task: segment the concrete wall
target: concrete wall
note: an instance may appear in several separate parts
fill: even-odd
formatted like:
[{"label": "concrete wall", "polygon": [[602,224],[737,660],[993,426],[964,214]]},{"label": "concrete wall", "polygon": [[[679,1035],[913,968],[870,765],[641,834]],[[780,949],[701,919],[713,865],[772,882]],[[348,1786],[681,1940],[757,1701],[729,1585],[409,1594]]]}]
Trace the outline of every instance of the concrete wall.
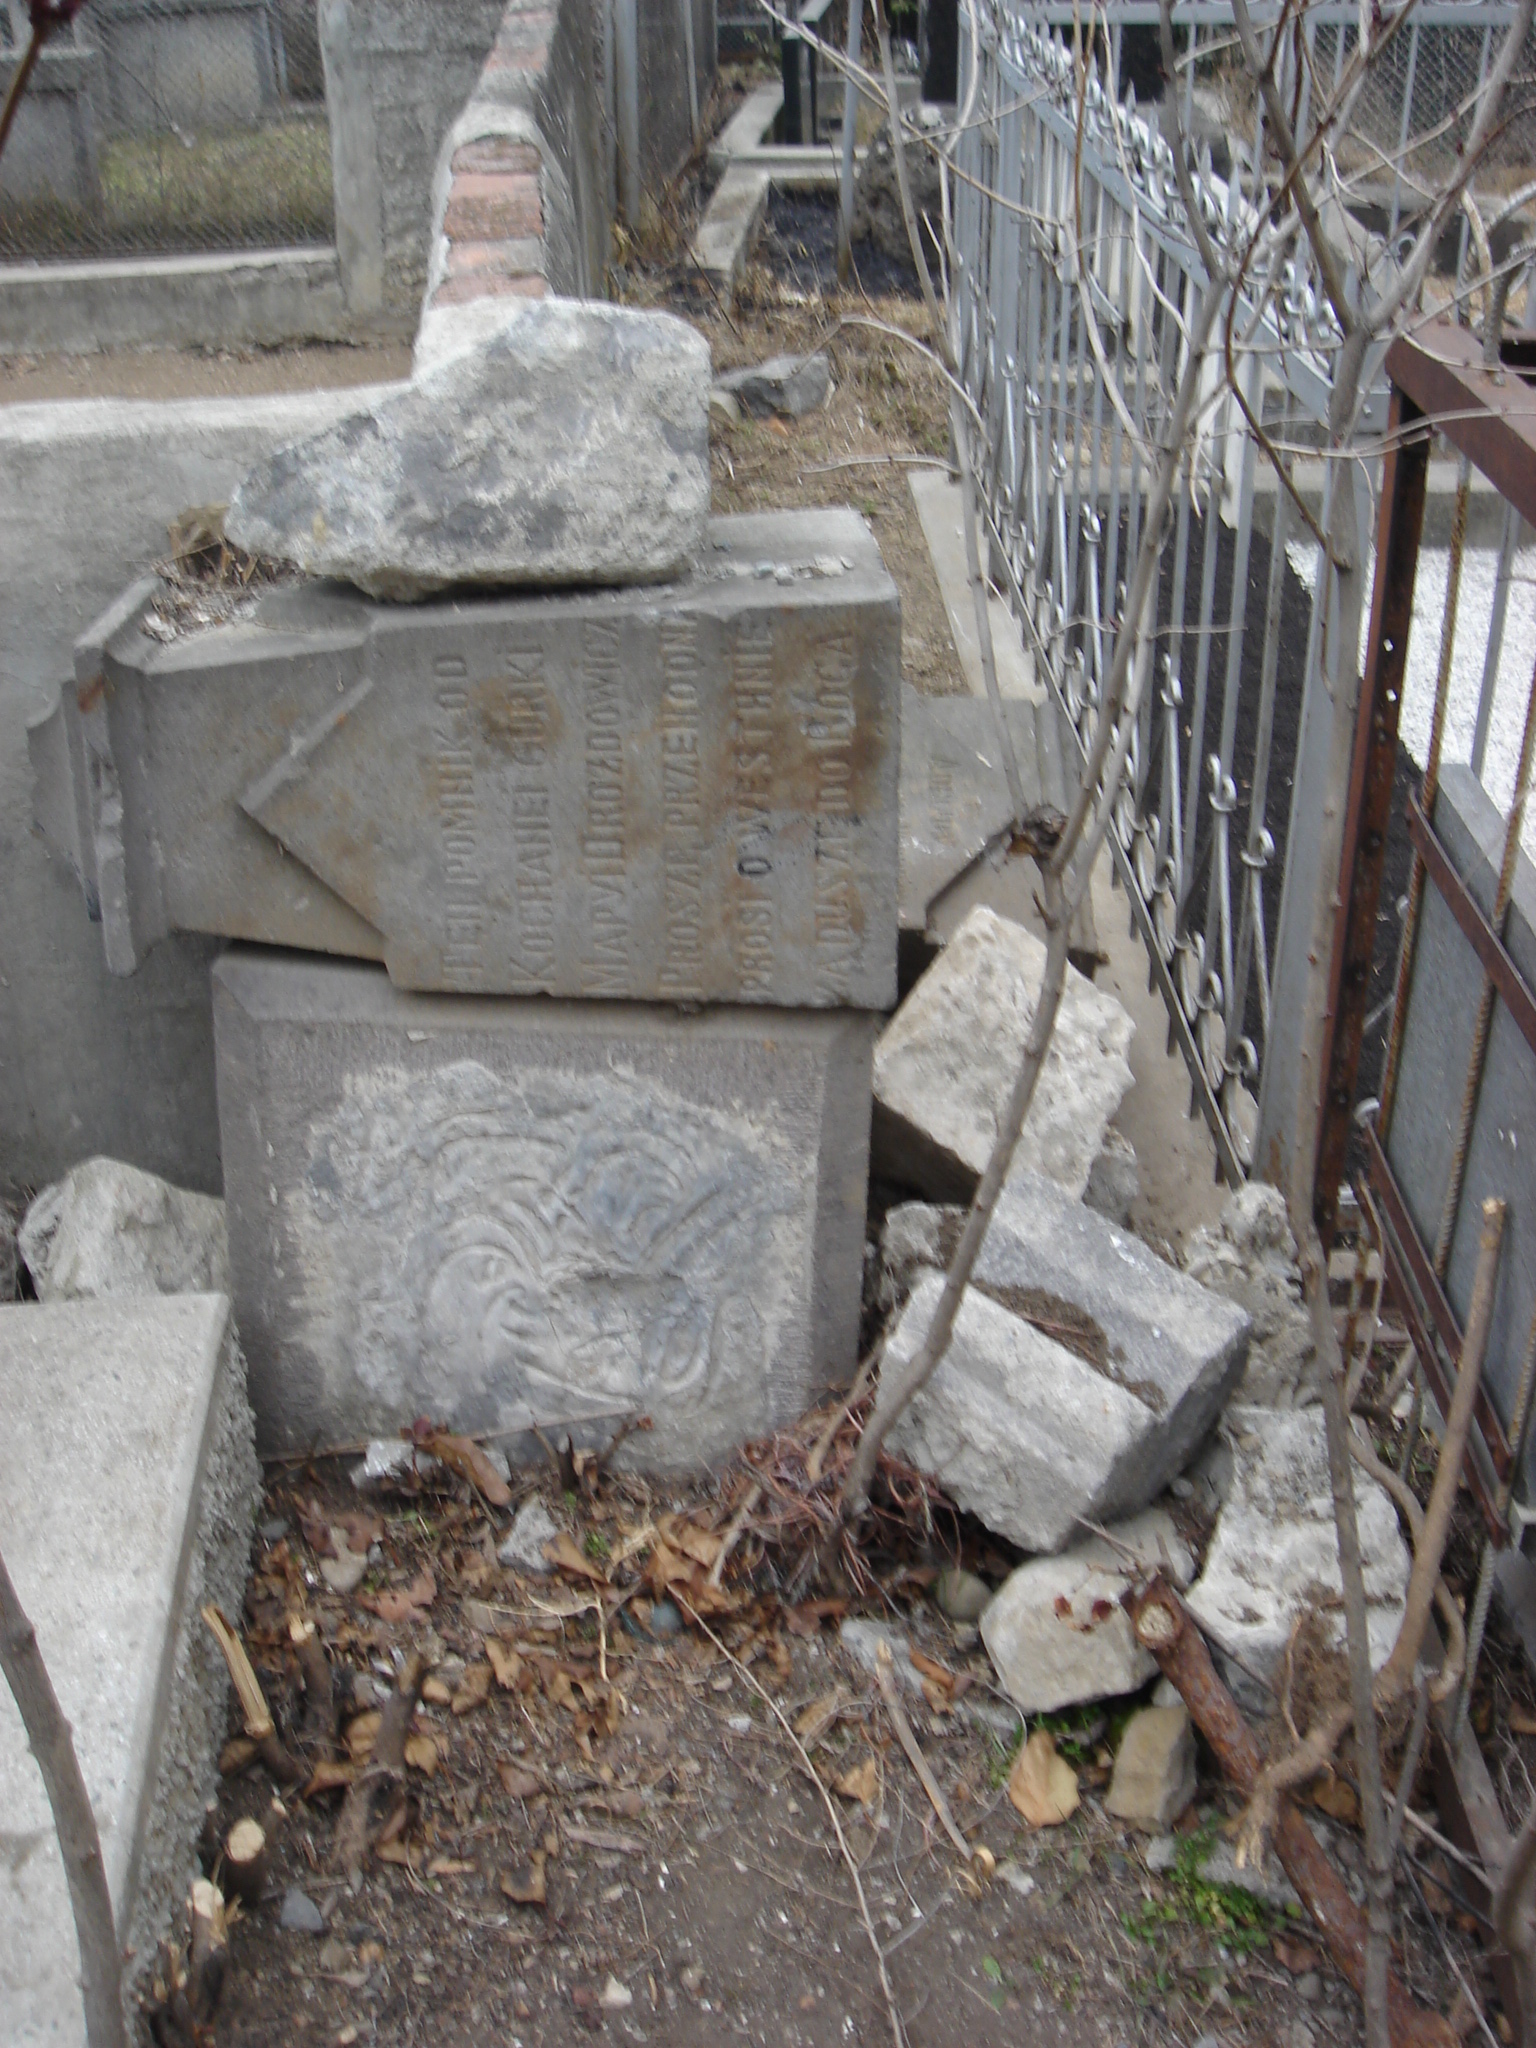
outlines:
[{"label": "concrete wall", "polygon": [[[98,75],[96,55],[88,49],[62,44],[41,54],[17,111],[0,166],[0,195],[29,202],[54,196],[65,205],[88,213],[100,203],[97,137],[91,88]],[[0,101],[11,83],[18,59],[0,60]]]},{"label": "concrete wall", "polygon": [[502,20],[506,0],[319,0],[319,35],[331,121],[337,245],[349,304],[359,324],[406,333],[413,330],[426,281],[433,226],[433,179],[443,139],[472,92]]},{"label": "concrete wall", "polygon": [[216,943],[176,938],[159,945],[135,977],[119,980],[106,972],[100,928],[89,923],[80,886],[64,859],[50,853],[32,826],[33,792],[25,729],[69,672],[72,642],[166,546],[166,522],[186,506],[225,500],[251,463],[278,444],[327,424],[368,394],[345,390],[292,396],[164,404],[105,400],[0,408],[0,904],[0,1186],[39,1186],[90,1152],[107,1151],[200,1189],[220,1187],[208,969]]}]

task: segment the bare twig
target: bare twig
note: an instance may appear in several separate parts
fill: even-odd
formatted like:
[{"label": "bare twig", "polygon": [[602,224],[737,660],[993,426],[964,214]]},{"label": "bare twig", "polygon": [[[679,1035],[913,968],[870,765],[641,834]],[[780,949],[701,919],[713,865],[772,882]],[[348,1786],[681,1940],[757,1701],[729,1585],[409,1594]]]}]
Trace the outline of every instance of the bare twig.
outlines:
[{"label": "bare twig", "polygon": [[990,1852],[973,1850],[957,1826],[948,1803],[923,1754],[897,1694],[891,1652],[883,1640],[877,1647],[876,1677],[884,1705],[903,1749],[914,1769],[939,1821],[962,1860],[969,1866],[978,1853],[990,1862]]},{"label": "bare twig", "polygon": [[33,1626],[22,1607],[6,1567],[0,1557],[0,1661],[47,1791],[66,1875],[80,1953],[82,1998],[89,2048],[128,2048],[122,2005],[121,1961],[99,1835],[67,1722],[54,1692]]},{"label": "bare twig", "polygon": [[246,1734],[256,1745],[258,1754],[278,1783],[293,1786],[303,1783],[310,1775],[306,1766],[288,1752],[277,1735],[272,1716],[258,1678],[234,1629],[216,1605],[208,1602],[201,1610],[202,1617],[217,1641],[241,1705]]},{"label": "bare twig", "polygon": [[398,1673],[396,1689],[382,1711],[371,1762],[349,1786],[338,1823],[331,1858],[333,1867],[353,1877],[360,1872],[367,1857],[381,1796],[396,1792],[404,1779],[404,1744],[430,1662],[421,1651],[410,1653]]}]

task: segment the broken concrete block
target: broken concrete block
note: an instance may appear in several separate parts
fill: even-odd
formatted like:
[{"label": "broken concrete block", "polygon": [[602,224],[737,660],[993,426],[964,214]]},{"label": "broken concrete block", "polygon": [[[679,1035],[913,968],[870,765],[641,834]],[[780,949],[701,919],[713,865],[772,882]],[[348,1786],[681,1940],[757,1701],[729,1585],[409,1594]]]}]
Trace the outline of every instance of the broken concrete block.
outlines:
[{"label": "broken concrete block", "polygon": [[163,1294],[229,1292],[229,1273],[224,1201],[185,1190],[123,1162],[100,1156],[84,1161],[35,1198],[17,1236],[19,1248],[41,1302]]},{"label": "broken concrete block", "polygon": [[[0,1549],[37,1638],[72,1735],[99,1832],[119,1939],[130,1957],[129,1988],[182,1907],[196,1864],[196,1842],[225,1730],[228,1674],[198,1608],[211,1599],[233,1617],[241,1610],[259,1482],[241,1364],[226,1297],[201,1295],[0,1306]],[[76,1933],[48,1797],[8,1689],[0,1685],[0,1994],[7,2043],[79,2048],[85,2039]]]},{"label": "broken concrete block", "polygon": [[945,1271],[956,1247],[966,1212],[962,1207],[912,1202],[898,1205],[887,1212],[881,1231],[879,1275],[875,1284],[875,1302],[885,1315],[907,1298],[921,1270]]},{"label": "broken concrete block", "polygon": [[663,589],[492,599],[416,608],[377,606],[332,584],[271,589],[248,620],[161,644],[140,632],[136,609],[109,631],[87,733],[76,689],[63,690],[57,716],[75,724],[81,801],[94,806],[95,887],[112,971],[129,973],[167,930],[197,930],[354,958],[383,959],[397,986],[456,992],[890,1009],[896,997],[900,621],[898,595],[864,521],[846,510],[720,520],[695,574]]},{"label": "broken concrete block", "polygon": [[[1201,1576],[1188,1595],[1188,1607],[1213,1643],[1262,1681],[1277,1669],[1298,1616],[1321,1598],[1327,1603],[1321,1616],[1330,1642],[1343,1645],[1342,1591],[1322,1409],[1282,1411],[1234,1405],[1221,1425],[1235,1457],[1232,1486],[1215,1524]],[[1389,1495],[1357,1469],[1353,1474],[1373,1667],[1378,1669],[1388,1656],[1402,1619],[1410,1560]]]},{"label": "broken concrete block", "polygon": [[[894,1428],[890,1444],[936,1478],[959,1504],[1027,1550],[1055,1552],[1075,1539],[1081,1517],[1110,1521],[1144,1506],[1179,1472],[1214,1422],[1242,1370],[1248,1320],[1235,1305],[1205,1291],[1044,1178],[1025,1172],[1005,1186],[946,1355]],[[890,1400],[930,1321],[943,1283],[931,1272],[920,1279],[887,1344],[877,1400]]]},{"label": "broken concrete block", "polygon": [[1252,1180],[1226,1200],[1217,1228],[1204,1227],[1194,1233],[1185,1252],[1184,1268],[1195,1280],[1243,1306],[1253,1323],[1248,1362],[1239,1396],[1247,1404],[1279,1408],[1301,1406],[1316,1398],[1315,1347],[1283,1196],[1275,1187]]},{"label": "broken concrete block", "polygon": [[1120,1601],[1133,1576],[1127,1550],[1151,1569],[1160,1567],[1179,1586],[1188,1585],[1193,1561],[1165,1511],[1151,1509],[1112,1526],[1113,1544],[1089,1535],[1058,1556],[1031,1558],[1010,1574],[981,1617],[981,1635],[1005,1689],[1023,1713],[1041,1713],[1136,1691],[1156,1673],[1156,1660],[1139,1644]]},{"label": "broken concrete block", "polygon": [[709,500],[708,412],[709,347],[692,327],[668,315],[595,302],[552,299],[512,303],[497,332],[433,363],[406,386],[257,466],[238,488],[225,519],[228,538],[252,553],[289,560],[312,575],[343,578],[377,598],[401,602],[456,587],[615,585],[651,582],[680,574],[702,545]]},{"label": "broken concrete block", "polygon": [[855,1365],[866,1189],[871,1019],[858,1012],[709,1008],[692,1015],[653,1006],[404,996],[377,969],[232,949],[213,968],[217,1073],[235,1296],[261,1438],[274,1451],[385,1434],[422,1412],[460,1431],[497,1435],[542,1426],[605,1441],[620,1416],[651,1417],[620,1455],[655,1469],[697,1469],[800,1414],[828,1383],[846,1383]]},{"label": "broken concrete block", "polygon": [[1147,1708],[1132,1716],[1123,1733],[1104,1805],[1109,1813],[1147,1831],[1168,1829],[1191,1804],[1197,1789],[1195,1746],[1189,1714],[1183,1703],[1171,1706]]},{"label": "broken concrete block", "polygon": [[[997,1120],[1020,1064],[1044,970],[1046,947],[1030,933],[978,904],[906,997],[875,1048],[874,1170],[895,1185],[911,1187],[935,1200],[969,1200],[995,1142]],[[1126,1054],[1135,1027],[1120,1003],[1070,968],[1056,1026],[1015,1156],[1013,1172],[1040,1172],[1080,1198],[1109,1122],[1132,1080]]]},{"label": "broken concrete block", "polygon": [[[902,694],[903,737],[900,782],[900,918],[903,931],[927,933],[935,901],[1011,826],[1013,810],[990,703],[969,694],[938,697],[904,687]],[[1027,804],[1040,800],[1039,751],[1034,705],[1008,698],[1005,712]]]},{"label": "broken concrete block", "polygon": [[750,366],[724,373],[716,381],[715,388],[734,396],[746,412],[761,418],[777,415],[794,419],[825,405],[832,388],[830,364],[825,353],[819,351],[805,356],[778,356]]}]

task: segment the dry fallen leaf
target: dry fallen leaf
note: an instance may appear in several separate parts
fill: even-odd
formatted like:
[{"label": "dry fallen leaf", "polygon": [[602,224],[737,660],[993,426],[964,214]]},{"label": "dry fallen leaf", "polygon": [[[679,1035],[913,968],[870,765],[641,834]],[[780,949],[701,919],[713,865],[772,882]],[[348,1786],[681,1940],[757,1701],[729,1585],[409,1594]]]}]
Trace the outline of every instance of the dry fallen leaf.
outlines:
[{"label": "dry fallen leaf", "polygon": [[1010,1773],[1007,1788],[1011,1802],[1026,1822],[1035,1828],[1061,1825],[1076,1809],[1079,1802],[1078,1778],[1071,1766],[1057,1754],[1053,1736],[1040,1729],[1022,1747]]},{"label": "dry fallen leaf", "polygon": [[435,1430],[423,1438],[423,1447],[478,1490],[491,1505],[504,1508],[510,1505],[512,1496],[509,1487],[479,1445],[471,1439]]},{"label": "dry fallen leaf", "polygon": [[392,1865],[409,1867],[413,1871],[420,1871],[422,1852],[419,1844],[407,1844],[398,1840],[379,1843],[375,1852],[379,1861]]},{"label": "dry fallen leaf", "polygon": [[372,1753],[381,1721],[381,1713],[377,1710],[371,1710],[353,1718],[346,1728],[346,1741],[350,1757],[355,1764],[365,1762]]},{"label": "dry fallen leaf", "polygon": [[434,1673],[424,1681],[421,1691],[422,1700],[431,1705],[448,1706],[453,1698],[453,1689],[440,1677]]},{"label": "dry fallen leaf", "polygon": [[1349,1785],[1338,1778],[1325,1776],[1312,1788],[1311,1799],[1313,1804],[1332,1818],[1349,1825],[1359,1821],[1359,1804],[1355,1793]]},{"label": "dry fallen leaf", "polygon": [[471,1862],[440,1854],[432,1858],[427,1866],[427,1874],[433,1876],[471,1874],[477,1867]]},{"label": "dry fallen leaf", "polygon": [[956,1683],[956,1674],[941,1662],[931,1657],[915,1646],[911,1646],[908,1653],[911,1662],[918,1672],[940,1689],[946,1697],[953,1695]]},{"label": "dry fallen leaf", "polygon": [[645,1844],[633,1836],[612,1830],[586,1828],[574,1823],[566,1822],[565,1833],[568,1840],[605,1853],[638,1855],[645,1853]]},{"label": "dry fallen leaf", "polygon": [[1524,1735],[1536,1735],[1536,1714],[1518,1705],[1513,1705],[1510,1710],[1508,1718],[1508,1725],[1511,1732]]},{"label": "dry fallen leaf", "polygon": [[376,1595],[360,1597],[360,1604],[376,1614],[387,1623],[398,1624],[412,1620],[431,1605],[436,1596],[436,1582],[431,1569],[425,1566],[407,1588],[390,1589]]},{"label": "dry fallen leaf", "polygon": [[579,1547],[567,1532],[562,1531],[544,1546],[544,1554],[547,1560],[560,1569],[600,1585],[607,1584],[606,1575]]},{"label": "dry fallen leaf", "polygon": [[506,1690],[516,1689],[522,1671],[522,1660],[517,1651],[498,1637],[492,1636],[486,1639],[485,1649],[499,1687]]},{"label": "dry fallen leaf", "polygon": [[432,1734],[416,1733],[407,1737],[404,1747],[404,1758],[407,1765],[420,1771],[428,1777],[434,1775],[440,1760],[438,1742]]},{"label": "dry fallen leaf", "polygon": [[498,1879],[501,1892],[515,1903],[543,1907],[547,1901],[545,1870],[546,1852],[534,1851],[527,1865],[502,1871]]},{"label": "dry fallen leaf", "polygon": [[1288,1971],[1294,1975],[1300,1975],[1317,1968],[1319,1959],[1316,1951],[1302,1943],[1292,1941],[1283,1936],[1277,1934],[1271,1936],[1271,1946],[1274,1953]]},{"label": "dry fallen leaf", "polygon": [[795,1731],[807,1749],[811,1748],[827,1732],[850,1697],[840,1685],[803,1708],[795,1722]]},{"label": "dry fallen leaf", "polygon": [[487,1663],[471,1665],[465,1671],[462,1681],[451,1702],[451,1711],[456,1718],[463,1716],[485,1702],[491,1690],[492,1674],[491,1666]]},{"label": "dry fallen leaf", "polygon": [[869,1753],[863,1761],[834,1780],[833,1789],[844,1798],[868,1807],[876,1797],[879,1784],[879,1765],[875,1756]]},{"label": "dry fallen leaf", "polygon": [[541,1781],[534,1773],[514,1763],[502,1759],[496,1766],[503,1788],[511,1798],[526,1799],[536,1796],[542,1789]]}]

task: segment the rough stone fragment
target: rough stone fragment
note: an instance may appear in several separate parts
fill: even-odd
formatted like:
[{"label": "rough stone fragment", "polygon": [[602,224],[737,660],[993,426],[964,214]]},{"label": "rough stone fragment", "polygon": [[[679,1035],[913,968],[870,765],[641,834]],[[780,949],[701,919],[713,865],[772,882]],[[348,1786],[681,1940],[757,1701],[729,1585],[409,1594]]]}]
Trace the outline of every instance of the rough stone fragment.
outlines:
[{"label": "rough stone fragment", "polygon": [[910,1690],[921,1693],[922,1685],[921,1675],[911,1661],[909,1640],[902,1631],[890,1624],[860,1617],[849,1617],[841,1623],[839,1633],[841,1645],[864,1670],[873,1675],[878,1671],[879,1647],[883,1645],[889,1650],[896,1679]]},{"label": "rough stone fragment", "polygon": [[[969,1200],[995,1141],[997,1118],[1020,1062],[1044,971],[1045,948],[1030,932],[978,904],[904,1000],[876,1046],[874,1146],[875,1168],[896,1186],[909,1186],[937,1200]],[[1109,1121],[1133,1079],[1126,1056],[1135,1025],[1118,1002],[1070,968],[1054,1034],[1015,1156],[1012,1173],[1039,1172],[1081,1197]]]},{"label": "rough stone fragment", "polygon": [[[1012,807],[990,703],[971,694],[937,697],[905,687],[902,693],[903,738],[900,783],[900,918],[903,931],[927,932],[935,901],[1010,827]],[[1039,747],[1035,706],[1017,699],[1006,700],[1005,712],[1027,804],[1040,799]]]},{"label": "rough stone fragment", "polygon": [[888,1211],[883,1224],[880,1245],[880,1268],[875,1291],[876,1306],[885,1314],[904,1301],[921,1270],[944,1270],[958,1240],[965,1213],[961,1207],[912,1202],[901,1204]]},{"label": "rough stone fragment", "polygon": [[[1324,1602],[1321,1618],[1332,1643],[1343,1643],[1342,1592],[1322,1410],[1283,1411],[1233,1406],[1221,1425],[1234,1453],[1233,1484],[1213,1530],[1202,1575],[1189,1593],[1188,1606],[1208,1637],[1262,1681],[1275,1673],[1299,1613]],[[1389,1653],[1402,1618],[1410,1561],[1391,1500],[1381,1487],[1356,1470],[1354,1484],[1373,1667],[1379,1668]]]},{"label": "rough stone fragment", "polygon": [[945,1616],[953,1622],[964,1624],[977,1624],[992,1598],[992,1588],[977,1575],[957,1566],[941,1571],[934,1585],[935,1602]]},{"label": "rough stone fragment", "polygon": [[290,1886],[285,1893],[280,1914],[280,1926],[287,1931],[315,1935],[323,1934],[325,1927],[324,1918],[318,1907],[303,1890],[296,1886]]},{"label": "rough stone fragment", "polygon": [[710,354],[698,332],[671,316],[594,302],[550,299],[515,303],[497,333],[433,364],[403,389],[258,465],[237,489],[225,522],[229,539],[251,552],[292,561],[311,574],[343,578],[382,600],[411,600],[450,588],[645,583],[679,574],[703,542],[709,492],[707,418]]},{"label": "rough stone fragment", "polygon": [[707,553],[687,580],[660,589],[503,598],[412,608],[373,605],[333,584],[273,589],[249,620],[160,646],[139,631],[136,610],[109,637],[88,733],[75,688],[61,693],[96,862],[95,891],[113,971],[129,973],[166,931],[192,930],[384,962],[397,986],[455,992],[890,1009],[896,997],[900,621],[898,595],[865,523],[852,511],[758,514],[714,523]]},{"label": "rough stone fragment", "polygon": [[1168,1515],[1161,1510],[1149,1510],[1111,1528],[1115,1546],[1090,1535],[1059,1556],[1028,1559],[1009,1576],[981,1617],[981,1635],[1006,1690],[1023,1713],[1041,1713],[1135,1691],[1156,1673],[1155,1659],[1138,1643],[1120,1600],[1131,1579],[1124,1551],[1130,1550],[1150,1568],[1161,1566],[1178,1585],[1187,1585],[1193,1564]]},{"label": "rough stone fragment", "polygon": [[520,1505],[509,1532],[498,1549],[498,1560],[502,1565],[531,1574],[547,1575],[553,1568],[544,1554],[545,1545],[555,1540],[561,1532],[541,1498],[534,1496]]},{"label": "rough stone fragment", "polygon": [[1252,1405],[1281,1408],[1306,1405],[1315,1395],[1315,1348],[1283,1196],[1275,1187],[1252,1180],[1226,1200],[1217,1228],[1205,1227],[1194,1233],[1185,1252],[1185,1270],[1203,1285],[1239,1303],[1249,1314],[1253,1327],[1241,1398]]},{"label": "rough stone fragment", "polygon": [[224,1201],[180,1189],[154,1175],[107,1157],[95,1157],[82,1162],[60,1181],[45,1189],[29,1207],[18,1236],[18,1247],[42,1302],[158,1294],[229,1292],[229,1273]]},{"label": "rough stone fragment", "polygon": [[[1268,1853],[1261,1865],[1249,1861],[1239,1868],[1232,1843],[1218,1839],[1199,1865],[1199,1875],[1205,1883],[1243,1890],[1280,1911],[1300,1909],[1300,1901],[1273,1852]],[[1175,1868],[1181,1847],[1178,1837],[1163,1834],[1147,1844],[1145,1855],[1146,1867],[1156,1875]]]},{"label": "rough stone fragment", "polygon": [[[1108,1521],[1141,1508],[1177,1474],[1212,1424],[1241,1372],[1248,1324],[1240,1309],[1202,1289],[1039,1175],[1022,1174],[1004,1188],[944,1360],[896,1424],[890,1442],[990,1527],[1031,1551],[1056,1552],[1076,1538],[1079,1517]],[[931,1272],[920,1279],[887,1344],[877,1400],[888,1402],[931,1319],[943,1283]],[[1040,1326],[1071,1336],[1072,1350]]]},{"label": "rough stone fragment", "polygon": [[233,950],[214,966],[216,1056],[235,1295],[262,1441],[275,1450],[386,1433],[423,1411],[462,1432],[497,1435],[538,1424],[606,1440],[618,1416],[649,1415],[654,1427],[629,1439],[622,1456],[658,1469],[696,1469],[799,1414],[825,1384],[847,1381],[855,1363],[865,1196],[871,1020],[858,1012],[710,1009],[692,1016],[654,1007],[403,996],[377,969]]},{"label": "rough stone fragment", "polygon": [[1139,1168],[1134,1148],[1121,1132],[1111,1126],[1105,1132],[1103,1145],[1091,1168],[1083,1198],[1086,1205],[1117,1226],[1128,1226],[1132,1209],[1140,1194]]},{"label": "rough stone fragment", "polygon": [[1197,1787],[1194,1737],[1188,1712],[1182,1702],[1175,1706],[1146,1708],[1132,1717],[1123,1732],[1105,1802],[1107,1812],[1146,1830],[1169,1828],[1193,1801]]},{"label": "rough stone fragment", "polygon": [[781,416],[797,418],[825,404],[832,388],[830,365],[826,354],[820,351],[804,356],[778,356],[744,368],[722,374],[716,381],[716,388],[734,396],[747,412],[757,417]]},{"label": "rough stone fragment", "polygon": [[[225,1731],[227,1672],[197,1609],[207,1599],[239,1613],[259,1484],[241,1364],[226,1297],[206,1295],[0,1306],[0,1549],[33,1626],[73,1738],[97,1823],[119,1937],[131,1956],[130,1985],[183,1905],[196,1864],[195,1844]],[[77,1940],[48,1798],[8,1689],[0,1685],[0,1998],[6,2042],[18,2048],[84,2048]]]},{"label": "rough stone fragment", "polygon": [[370,1490],[414,1476],[426,1477],[438,1469],[438,1460],[408,1441],[397,1439],[374,1439],[368,1442],[363,1459],[351,1469],[352,1484],[360,1491]]}]

